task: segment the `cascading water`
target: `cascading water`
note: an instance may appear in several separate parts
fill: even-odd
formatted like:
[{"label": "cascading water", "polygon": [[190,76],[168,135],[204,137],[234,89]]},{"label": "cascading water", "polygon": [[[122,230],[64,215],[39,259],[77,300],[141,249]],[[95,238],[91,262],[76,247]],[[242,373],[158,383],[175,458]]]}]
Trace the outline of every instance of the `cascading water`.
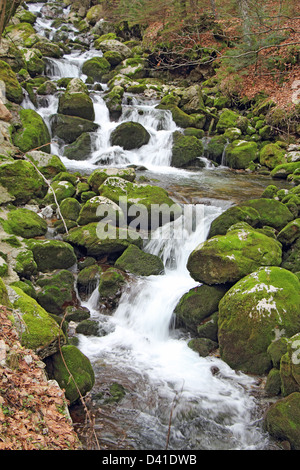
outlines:
[{"label": "cascading water", "polygon": [[[262,449],[268,444],[256,421],[257,406],[251,392],[256,382],[251,378],[235,372],[217,357],[202,358],[187,346],[188,337],[173,326],[173,311],[181,296],[197,284],[190,276],[186,268],[186,263],[190,252],[206,238],[211,221],[222,212],[227,202],[221,204],[201,206],[202,214],[193,230],[182,230],[177,238],[169,236],[171,232],[169,223],[156,231],[144,247],[145,251],[161,256],[165,266],[165,273],[158,276],[131,279],[113,316],[104,315],[99,308],[97,288],[83,305],[89,308],[92,318],[96,319],[105,335],[98,337],[79,336],[79,348],[91,359],[97,378],[96,383],[105,381],[104,376],[123,383],[128,392],[118,410],[118,422],[126,436],[125,441],[133,449],[165,449],[167,437],[169,433],[169,449]],[[91,91],[95,112],[95,120],[100,129],[94,133],[92,151],[85,161],[70,160],[63,156],[63,145],[57,141],[52,144],[52,152],[58,154],[69,170],[88,172],[102,165],[107,166],[145,165],[152,175],[173,175],[176,181],[188,178],[201,179],[198,173],[170,168],[172,133],[177,129],[170,112],[156,109],[154,101],[146,101],[131,97],[130,104],[125,93],[122,115],[118,122],[112,122],[101,92]],[[130,120],[140,122],[148,131],[151,137],[149,143],[138,150],[126,151],[110,144],[110,134],[119,123]],[[58,59],[49,59],[46,73],[49,78],[76,77],[85,78],[81,73],[81,66],[86,59],[96,54],[101,56],[101,51],[90,50],[86,53],[75,52]],[[47,97],[48,105],[36,108],[50,128],[50,116],[57,112],[58,96]],[[99,432],[108,445],[117,445],[118,437],[100,428]],[[178,224],[185,222],[180,217],[172,225],[177,235]],[[32,11],[39,12],[40,4],[28,4]],[[23,107],[34,107],[27,97],[23,103]],[[39,17],[38,24],[40,34],[45,24]]]}]

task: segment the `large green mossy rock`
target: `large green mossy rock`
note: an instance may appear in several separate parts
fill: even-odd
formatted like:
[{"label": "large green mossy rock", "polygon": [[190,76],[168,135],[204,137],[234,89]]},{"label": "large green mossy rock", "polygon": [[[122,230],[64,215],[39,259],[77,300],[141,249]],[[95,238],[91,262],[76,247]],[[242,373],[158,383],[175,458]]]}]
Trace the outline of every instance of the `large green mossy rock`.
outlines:
[{"label": "large green mossy rock", "polygon": [[287,396],[294,392],[300,392],[300,333],[298,333],[293,336],[287,340],[286,345],[286,352],[282,356],[280,362],[281,392],[283,396]]},{"label": "large green mossy rock", "polygon": [[257,210],[251,207],[232,206],[215,219],[213,221],[211,224],[208,236],[208,238],[214,237],[216,235],[222,235],[226,234],[227,230],[233,225],[240,222],[245,222],[254,227],[258,224],[259,220],[259,214]]},{"label": "large green mossy rock", "polygon": [[256,142],[240,140],[235,140],[226,147],[225,154],[225,161],[227,166],[234,169],[244,169],[248,168],[250,163],[258,158],[258,147]]},{"label": "large green mossy rock", "polygon": [[61,172],[67,171],[65,166],[57,155],[50,154],[42,151],[31,151],[26,154],[26,157],[35,164],[39,171],[48,179],[52,178]]},{"label": "large green mossy rock", "polygon": [[117,126],[115,130],[111,134],[110,140],[112,146],[119,146],[127,150],[137,149],[144,145],[148,143],[150,139],[150,135],[146,129],[139,123],[128,121],[130,122],[125,122]]},{"label": "large green mossy rock", "polygon": [[279,441],[287,441],[290,443],[292,450],[300,450],[300,393],[295,392],[287,397],[280,400],[270,406],[266,413],[264,424],[267,431],[273,438]]},{"label": "large green mossy rock", "polygon": [[131,49],[125,44],[116,39],[107,39],[99,38],[99,39],[95,41],[95,48],[97,49],[101,49],[105,57],[105,53],[109,51],[111,52],[115,52],[121,55],[122,59],[123,60],[130,57],[132,53]]},{"label": "large green mossy rock", "polygon": [[44,152],[49,153],[50,151],[50,142],[51,138],[47,127],[44,121],[40,115],[34,110],[30,109],[20,109],[19,114],[22,123],[22,127],[14,132],[12,138],[14,145],[18,147],[23,153],[25,153],[38,148],[41,147]]},{"label": "large green mossy rock", "polygon": [[288,176],[292,174],[297,170],[299,171],[300,165],[300,161],[296,161],[298,162],[293,162],[280,164],[275,167],[271,172],[271,177],[275,179],[287,179]]},{"label": "large green mossy rock", "polygon": [[134,168],[101,168],[94,170],[91,174],[88,179],[88,183],[94,192],[98,192],[99,187],[101,186],[108,177],[117,177],[125,179],[127,181],[134,182],[136,175]]},{"label": "large green mossy rock", "polygon": [[143,251],[135,245],[130,245],[116,261],[114,266],[119,269],[123,270],[123,271],[142,276],[161,275],[164,271],[164,265],[161,259],[157,256]]},{"label": "large green mossy rock", "polygon": [[4,224],[5,229],[10,233],[20,236],[24,238],[32,238],[46,235],[47,229],[47,224],[45,220],[37,214],[29,209],[23,208],[19,208],[8,213],[6,222]]},{"label": "large green mossy rock", "polygon": [[[173,140],[172,151],[171,166],[179,167],[185,167],[190,164],[194,163],[203,155],[204,147],[201,141],[194,136],[187,136],[176,130],[173,134]],[[198,164],[201,164],[200,160],[198,160]]]},{"label": "large green mossy rock", "polygon": [[14,271],[22,278],[30,279],[31,277],[36,275],[38,274],[38,270],[36,262],[35,262],[33,254],[31,250],[28,250],[24,249],[26,250],[22,250],[17,254],[13,267]]},{"label": "large green mossy rock", "polygon": [[93,102],[89,95],[83,92],[66,92],[59,98],[58,113],[66,115],[79,117],[90,121],[94,121],[95,117]]},{"label": "large green mossy rock", "polygon": [[5,95],[8,100],[13,102],[19,104],[23,101],[23,91],[21,86],[18,81],[15,73],[12,69],[9,64],[1,60],[0,61],[0,81],[3,81],[5,85]]},{"label": "large green mossy rock", "polygon": [[99,192],[102,196],[106,197],[119,205],[127,216],[127,220],[131,227],[136,227],[135,222],[140,224],[140,228],[145,230],[154,229],[163,224],[171,221],[177,218],[182,212],[180,206],[174,203],[165,190],[157,186],[147,185],[130,182],[118,177],[108,177],[99,188]]},{"label": "large green mossy rock", "polygon": [[275,167],[284,163],[286,163],[285,155],[286,151],[281,146],[276,143],[272,143],[265,145],[260,151],[259,158],[260,164],[269,168],[270,169],[274,169]]},{"label": "large green mossy rock", "polygon": [[85,396],[93,387],[95,380],[94,372],[90,361],[76,346],[70,345],[65,345],[61,348],[61,352],[56,353],[46,360],[46,369],[50,377],[51,378],[57,381],[61,388],[65,390],[66,397],[73,405],[81,396]]},{"label": "large green mossy rock", "polygon": [[55,114],[51,120],[51,129],[54,135],[58,137],[68,144],[72,143],[84,133],[94,132],[99,128],[98,124],[86,119],[76,116],[71,116],[60,114]]},{"label": "large green mossy rock", "polygon": [[22,290],[17,287],[13,286],[8,290],[11,303],[13,307],[14,325],[19,334],[21,343],[25,347],[33,350],[43,359],[57,352],[59,348],[59,344],[65,344],[66,340],[64,334],[54,319],[39,305],[37,301],[28,295]]},{"label": "large green mossy rock", "polygon": [[191,289],[185,294],[180,299],[174,310],[176,317],[176,322],[179,326],[183,326],[193,333],[197,335],[199,326],[206,318],[210,316],[218,310],[219,302],[228,289],[224,286],[209,286],[204,284]]},{"label": "large green mossy rock", "polygon": [[12,163],[2,164],[0,167],[0,184],[7,189],[10,195],[15,197],[15,202],[19,204],[27,203],[31,199],[40,198],[44,196],[47,190],[47,186],[42,177],[37,172],[31,163],[23,160],[19,160]]},{"label": "large green mossy rock", "polygon": [[91,153],[92,149],[92,139],[90,133],[83,133],[71,144],[64,147],[63,155],[68,158],[72,160],[76,160],[78,161],[83,160],[87,160]]},{"label": "large green mossy rock", "polygon": [[72,267],[77,261],[76,255],[75,255],[73,247],[69,244],[63,241],[57,240],[36,240],[32,239],[28,241],[28,245],[33,254],[38,270],[42,272],[52,271],[58,269],[67,269]]},{"label": "large green mossy rock", "polygon": [[97,264],[92,264],[94,265],[84,267],[78,274],[77,279],[77,284],[78,290],[80,293],[91,294],[96,287],[99,282],[101,273],[102,273],[102,268]]},{"label": "large green mossy rock", "polygon": [[60,209],[62,217],[69,220],[76,221],[79,215],[81,209],[81,205],[78,200],[72,197],[68,197],[68,198],[62,200],[61,204],[60,205]]},{"label": "large green mossy rock", "polygon": [[295,273],[300,272],[300,238],[298,238],[289,248],[283,255],[283,260],[281,266],[282,267],[291,271]]},{"label": "large green mossy rock", "polygon": [[124,275],[121,271],[114,267],[111,267],[101,274],[100,280],[98,288],[99,294],[99,300],[100,304],[104,306],[108,310],[106,311],[111,311],[116,308],[126,282]]},{"label": "large green mossy rock", "polygon": [[76,189],[71,182],[67,181],[53,181],[44,199],[44,203],[47,204],[51,204],[55,202],[54,193],[58,203],[59,203],[65,199],[71,197],[75,194],[76,190]]},{"label": "large green mossy rock", "polygon": [[85,61],[82,67],[82,73],[92,78],[96,81],[101,81],[101,80],[105,74],[107,74],[110,70],[111,66],[109,62],[103,57],[94,57]]},{"label": "large green mossy rock", "polygon": [[51,273],[40,276],[36,283],[39,288],[37,292],[37,301],[47,312],[58,315],[63,313],[65,307],[72,304],[76,298],[76,294],[74,288],[74,283],[75,281],[74,276],[70,271],[63,269],[60,271]]},{"label": "large green mossy rock", "polygon": [[180,107],[185,113],[190,114],[195,114],[203,112],[204,108],[205,108],[203,99],[202,90],[200,85],[193,85],[183,90],[180,102]]},{"label": "large green mossy rock", "polygon": [[101,196],[95,196],[85,202],[81,209],[76,222],[80,225],[86,225],[92,222],[102,221],[105,217],[106,221],[110,220],[112,224],[115,224],[123,226],[126,223],[124,214],[121,208],[117,204],[105,197]]},{"label": "large green mossy rock", "polygon": [[226,131],[226,129],[233,128],[237,127],[237,123],[239,118],[239,115],[235,112],[231,110],[226,108],[227,109],[223,109],[221,113],[217,124],[216,129],[218,133],[222,133]]},{"label": "large green mossy rock", "polygon": [[95,222],[80,227],[71,229],[68,235],[65,235],[65,240],[78,249],[84,254],[90,256],[100,257],[104,255],[120,254],[132,243],[141,246],[142,244],[142,240],[135,231],[129,230],[126,228],[119,228],[112,225],[100,222]]},{"label": "large green mossy rock", "polygon": [[272,367],[272,363],[268,348],[272,342],[282,336],[290,337],[300,331],[300,282],[298,277],[292,273],[280,267],[262,267],[240,280],[224,295],[219,304],[218,334],[221,358],[233,368],[249,373],[264,374]]},{"label": "large green mossy rock", "polygon": [[300,218],[296,218],[287,224],[279,233],[277,237],[278,241],[285,245],[290,245],[296,241],[300,236]]},{"label": "large green mossy rock", "polygon": [[256,210],[259,214],[259,226],[269,226],[274,228],[280,230],[288,223],[294,218],[292,214],[286,205],[275,199],[261,198],[259,199],[251,199],[240,204],[239,206],[244,208],[246,207],[250,207]]},{"label": "large green mossy rock", "polygon": [[0,278],[0,305],[8,307],[11,307],[12,305],[10,300],[9,297],[6,286],[1,277]]},{"label": "large green mossy rock", "polygon": [[187,267],[191,275],[196,281],[208,284],[218,284],[233,283],[262,266],[280,266],[282,259],[282,251],[281,244],[276,240],[271,238],[247,225],[244,229],[232,227],[225,235],[218,235],[200,244],[190,255],[187,263]]}]

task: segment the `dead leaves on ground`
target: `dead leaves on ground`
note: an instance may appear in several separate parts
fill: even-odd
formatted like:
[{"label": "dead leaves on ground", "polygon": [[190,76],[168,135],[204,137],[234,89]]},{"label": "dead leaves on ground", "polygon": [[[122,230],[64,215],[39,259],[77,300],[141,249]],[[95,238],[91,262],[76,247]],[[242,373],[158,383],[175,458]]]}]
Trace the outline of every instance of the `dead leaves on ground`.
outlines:
[{"label": "dead leaves on ground", "polygon": [[44,371],[44,363],[31,351],[22,347],[9,319],[9,310],[1,305],[0,310],[0,341],[2,346],[1,350],[0,373],[0,450],[78,450],[81,446],[69,416],[64,392],[60,389],[55,381],[48,381]]}]

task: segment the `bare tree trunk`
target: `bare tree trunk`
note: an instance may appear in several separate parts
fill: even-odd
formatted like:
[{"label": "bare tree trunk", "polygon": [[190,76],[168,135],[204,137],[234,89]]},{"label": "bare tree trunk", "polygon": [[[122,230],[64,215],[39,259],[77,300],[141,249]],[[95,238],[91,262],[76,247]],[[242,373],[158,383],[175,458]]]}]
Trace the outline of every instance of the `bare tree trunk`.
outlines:
[{"label": "bare tree trunk", "polygon": [[5,28],[10,19],[15,13],[17,9],[23,2],[23,0],[0,0],[0,41]]},{"label": "bare tree trunk", "polygon": [[244,40],[247,45],[251,46],[251,33],[249,11],[249,0],[238,0],[238,6],[241,14],[243,26],[243,30]]}]

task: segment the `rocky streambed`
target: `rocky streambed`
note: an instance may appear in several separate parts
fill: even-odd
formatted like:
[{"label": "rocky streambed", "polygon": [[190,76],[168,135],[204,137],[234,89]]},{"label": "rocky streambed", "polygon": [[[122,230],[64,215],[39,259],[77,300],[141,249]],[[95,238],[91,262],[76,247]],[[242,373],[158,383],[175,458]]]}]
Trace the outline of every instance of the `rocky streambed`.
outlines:
[{"label": "rocky streambed", "polygon": [[274,445],[299,449],[299,368],[297,351],[300,331],[299,228],[299,147],[296,134],[292,145],[271,130],[271,101],[250,103],[241,109],[226,101],[213,78],[194,84],[157,75],[149,66],[141,38],[122,35],[121,29],[62,4],[28,3],[29,9],[19,8],[2,41],[0,78],[5,85],[5,111],[0,122],[1,266],[1,303],[11,310],[23,345],[34,350],[45,363],[47,374],[64,389],[76,427],[86,447],[92,447],[90,429],[82,423],[80,396],[84,396],[95,417],[94,428],[103,448],[112,449],[269,449]]}]

